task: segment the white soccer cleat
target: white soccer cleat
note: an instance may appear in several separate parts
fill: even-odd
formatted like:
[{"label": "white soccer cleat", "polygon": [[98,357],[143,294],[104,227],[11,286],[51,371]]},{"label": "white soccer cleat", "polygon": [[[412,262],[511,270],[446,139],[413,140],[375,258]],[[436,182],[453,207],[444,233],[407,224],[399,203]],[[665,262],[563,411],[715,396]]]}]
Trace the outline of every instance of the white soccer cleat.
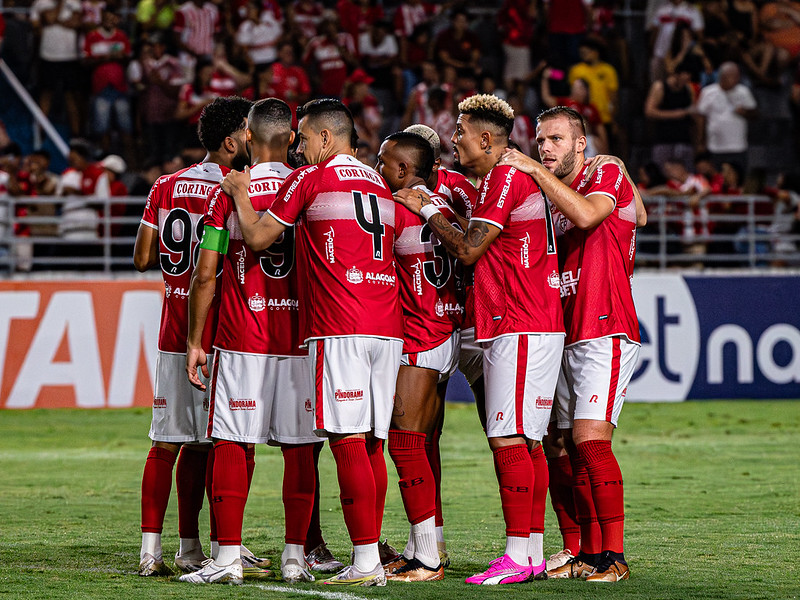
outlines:
[{"label": "white soccer cleat", "polygon": [[287,583],[293,584],[303,582],[314,582],[315,578],[307,568],[296,559],[290,557],[281,567],[281,578]]},{"label": "white soccer cleat", "polygon": [[387,581],[383,566],[379,563],[371,572],[362,572],[352,565],[346,567],[333,577],[322,581],[320,583],[328,585],[359,586],[385,586]]},{"label": "white soccer cleat", "polygon": [[157,559],[151,554],[145,553],[140,562],[138,570],[138,575],[144,577],[171,576],[175,573],[164,563],[163,559]]},{"label": "white soccer cleat", "polygon": [[183,582],[203,584],[214,583],[241,584],[243,581],[242,563],[240,559],[236,559],[229,565],[218,565],[212,558],[203,563],[203,567],[199,570],[195,572],[183,575],[178,579]]},{"label": "white soccer cleat", "polygon": [[250,567],[256,567],[262,569],[268,569],[271,565],[271,560],[268,558],[261,558],[257,557],[248,549],[243,545],[241,545],[240,552],[240,557],[242,561],[243,567],[247,568]]},{"label": "white soccer cleat", "polygon": [[564,549],[548,557],[546,564],[546,570],[549,571],[556,569],[566,564],[570,559],[574,558],[569,549]]},{"label": "white soccer cleat", "polygon": [[308,553],[305,557],[305,561],[309,569],[315,571],[323,573],[334,573],[339,571],[344,568],[344,564],[336,558],[327,547],[324,541]]},{"label": "white soccer cleat", "polygon": [[178,553],[176,553],[174,562],[177,569],[178,569],[184,573],[191,573],[200,570],[203,566],[204,562],[208,560],[208,557],[199,549],[195,552],[187,553],[182,555]]}]

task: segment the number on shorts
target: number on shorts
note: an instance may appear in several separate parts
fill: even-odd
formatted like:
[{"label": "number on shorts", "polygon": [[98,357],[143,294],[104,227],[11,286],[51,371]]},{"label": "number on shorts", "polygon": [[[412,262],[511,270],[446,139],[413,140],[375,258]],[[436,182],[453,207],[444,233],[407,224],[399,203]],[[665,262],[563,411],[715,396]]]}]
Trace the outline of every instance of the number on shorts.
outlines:
[{"label": "number on shorts", "polygon": [[385,233],[385,227],[381,222],[377,195],[373,193],[369,193],[367,197],[369,201],[371,215],[371,220],[367,220],[364,211],[363,196],[361,192],[357,191],[353,191],[356,221],[363,230],[372,236],[373,242],[373,258],[376,260],[382,260],[383,249],[382,244],[382,239]]},{"label": "number on shorts", "polygon": [[291,271],[294,264],[295,256],[295,238],[294,227],[288,227],[275,242],[264,251],[260,259],[260,265],[262,270],[268,277],[278,279],[286,277]]}]

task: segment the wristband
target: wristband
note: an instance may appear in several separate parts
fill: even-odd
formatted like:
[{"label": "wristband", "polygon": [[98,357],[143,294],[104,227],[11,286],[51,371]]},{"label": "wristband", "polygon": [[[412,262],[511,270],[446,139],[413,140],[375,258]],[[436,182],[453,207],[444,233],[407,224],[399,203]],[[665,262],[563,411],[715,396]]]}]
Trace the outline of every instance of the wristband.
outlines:
[{"label": "wristband", "polygon": [[431,203],[424,206],[420,209],[420,215],[427,221],[435,214],[440,214],[439,209],[435,205]]}]

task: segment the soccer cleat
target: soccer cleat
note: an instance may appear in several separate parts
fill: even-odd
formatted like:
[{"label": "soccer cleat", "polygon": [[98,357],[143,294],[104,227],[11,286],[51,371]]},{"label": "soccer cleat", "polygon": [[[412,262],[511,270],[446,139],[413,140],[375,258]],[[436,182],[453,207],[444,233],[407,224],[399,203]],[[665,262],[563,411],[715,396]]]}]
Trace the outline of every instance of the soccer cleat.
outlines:
[{"label": "soccer cleat", "polygon": [[314,582],[315,578],[306,567],[304,563],[302,566],[297,559],[289,558],[281,567],[281,578],[287,583],[293,584],[301,582]]},{"label": "soccer cleat", "polygon": [[339,571],[344,568],[344,564],[335,558],[324,541],[305,556],[305,561],[309,569],[315,571],[323,573],[334,573]]},{"label": "soccer cleat", "polygon": [[382,565],[378,564],[371,572],[360,572],[354,565],[348,566],[343,569],[333,577],[321,581],[322,584],[329,585],[362,586],[385,586],[387,579]]},{"label": "soccer cleat", "polygon": [[449,554],[446,549],[446,542],[437,542],[438,553],[439,555],[440,561],[442,565],[446,570],[450,565],[450,559]]},{"label": "soccer cleat", "polygon": [[441,563],[435,568],[428,567],[420,561],[416,559],[412,559],[403,566],[396,569],[392,572],[387,574],[387,579],[392,581],[409,582],[439,581],[444,578],[444,568]]},{"label": "soccer cleat", "polygon": [[579,556],[571,558],[562,566],[547,572],[548,578],[566,578],[585,579],[596,572],[594,567],[582,561]]},{"label": "soccer cleat", "polygon": [[400,554],[396,559],[384,565],[383,566],[385,573],[388,575],[394,574],[398,570],[404,568],[412,559],[407,559],[404,555]]},{"label": "soccer cleat", "polygon": [[546,564],[546,562],[544,559],[541,564],[532,567],[531,573],[528,580],[544,580],[548,579]]},{"label": "soccer cleat", "polygon": [[479,585],[493,585],[517,583],[521,583],[526,581],[532,576],[533,568],[529,565],[521,565],[514,562],[509,556],[504,554],[504,555],[490,562],[490,566],[486,571],[479,573],[467,578],[464,582]]},{"label": "soccer cleat", "polygon": [[243,578],[246,580],[259,580],[268,578],[272,576],[272,572],[270,570],[264,569],[257,567],[244,567],[243,565],[242,570]]},{"label": "soccer cleat", "polygon": [[268,558],[261,558],[257,557],[248,549],[242,544],[240,551],[240,557],[242,561],[243,567],[257,567],[261,569],[265,569],[271,566],[271,560]]},{"label": "soccer cleat", "polygon": [[199,570],[195,572],[183,575],[178,579],[183,582],[201,584],[216,583],[241,584],[243,581],[242,563],[240,559],[236,559],[229,565],[218,565],[212,558],[203,563],[203,567]]},{"label": "soccer cleat", "polygon": [[379,555],[381,563],[384,566],[396,560],[401,556],[399,552],[393,547],[388,543],[388,540],[384,540],[383,542],[379,541],[378,544]]},{"label": "soccer cleat", "polygon": [[548,572],[558,568],[562,566],[567,563],[570,559],[574,558],[569,549],[564,549],[548,557],[546,564],[546,568]]},{"label": "soccer cleat", "polygon": [[628,564],[623,560],[616,560],[606,554],[596,568],[594,573],[586,578],[586,582],[617,582],[623,580],[628,579],[630,574]]},{"label": "soccer cleat", "polygon": [[148,553],[145,553],[139,564],[138,575],[144,577],[171,576],[175,573],[163,562],[163,559],[157,559],[152,555]]},{"label": "soccer cleat", "polygon": [[196,553],[189,553],[182,555],[176,553],[174,561],[176,568],[184,573],[191,573],[199,570],[203,567],[203,563],[209,558],[199,549]]}]

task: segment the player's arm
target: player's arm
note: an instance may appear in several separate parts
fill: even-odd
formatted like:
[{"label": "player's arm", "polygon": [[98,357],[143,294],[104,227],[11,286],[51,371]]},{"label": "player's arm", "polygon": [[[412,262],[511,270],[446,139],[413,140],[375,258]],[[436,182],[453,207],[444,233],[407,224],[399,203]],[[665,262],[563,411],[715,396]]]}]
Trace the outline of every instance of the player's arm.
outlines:
[{"label": "player's arm", "polygon": [[[395,199],[417,215],[423,216],[449,253],[466,265],[472,265],[485,253],[489,246],[499,234],[502,229],[492,224],[477,220],[470,220],[465,232],[455,228],[433,204],[429,196],[423,192],[405,187],[395,194]],[[424,208],[429,206],[433,208]]]},{"label": "player's arm", "polygon": [[250,171],[248,166],[243,172],[233,170],[228,173],[221,183],[222,190],[234,199],[239,222],[245,242],[253,251],[260,251],[267,248],[280,237],[287,227],[268,213],[260,217],[253,208],[248,191],[250,180]]},{"label": "player's arm", "polygon": [[516,150],[507,150],[499,163],[511,166],[531,176],[537,183],[547,197],[565,217],[580,229],[593,229],[612,213],[615,205],[614,200],[604,194],[592,194],[584,196],[576,192],[562,182],[539,162]]},{"label": "player's arm", "polygon": [[610,163],[616,165],[621,171],[631,187],[635,199],[636,215],[636,227],[643,227],[647,222],[647,213],[639,190],[629,174],[623,161],[617,157],[612,155],[598,155],[585,161],[587,166],[586,177],[590,177],[599,166]]},{"label": "player's arm", "polygon": [[140,272],[144,272],[157,264],[159,259],[159,243],[158,230],[150,225],[141,222],[138,229],[134,250],[133,260],[135,268]]},{"label": "player's arm", "polygon": [[[207,388],[200,380],[197,369],[201,367],[204,377],[209,378],[206,349],[202,348],[202,337],[208,315],[216,289],[216,274],[220,251],[201,246],[198,261],[192,275],[189,293],[188,306],[188,328],[186,362],[186,370],[189,381],[195,387],[203,391]],[[225,246],[227,246],[227,236],[224,236]],[[210,236],[204,235],[204,240]],[[208,229],[219,231],[209,227]]]}]

